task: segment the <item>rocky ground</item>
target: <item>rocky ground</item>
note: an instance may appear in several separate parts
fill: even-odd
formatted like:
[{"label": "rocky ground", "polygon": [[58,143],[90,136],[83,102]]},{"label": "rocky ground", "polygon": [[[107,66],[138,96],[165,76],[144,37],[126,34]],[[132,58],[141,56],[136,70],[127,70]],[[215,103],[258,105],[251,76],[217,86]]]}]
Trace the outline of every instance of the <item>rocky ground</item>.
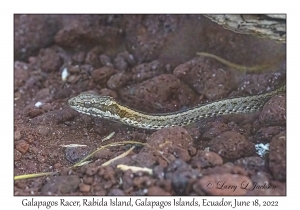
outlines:
[{"label": "rocky ground", "polygon": [[[161,113],[187,109],[198,104],[231,97],[259,94],[276,88],[285,81],[286,64],[286,46],[271,40],[235,33],[225,29],[200,15],[15,15],[14,107],[14,176],[26,174],[49,172],[57,172],[50,176],[14,181],[14,195],[272,195],[286,195],[286,94],[277,95],[267,102],[260,113],[232,115],[206,119],[185,127],[175,127],[152,131],[134,128],[118,123],[80,114],[70,108],[67,103],[68,99],[88,90],[101,95],[110,95],[130,107],[149,113]],[[137,144],[134,150],[126,156],[106,166],[100,166],[105,162],[125,152],[133,145],[128,144],[105,148],[94,155],[90,164],[74,168],[69,167],[101,146],[112,142],[136,141],[150,145],[144,147]],[[264,70],[256,73],[243,73],[224,65],[214,59],[195,55],[202,51],[211,53],[238,64],[249,66],[269,64]],[[122,171],[116,167],[120,164],[151,169],[153,173],[128,171]],[[262,156],[257,154],[255,144],[270,144],[268,153]],[[60,145],[81,144],[87,146],[76,148],[65,148]],[[114,136],[102,143],[102,139],[114,131]],[[68,71],[68,75],[63,80],[62,73]],[[236,191],[231,188],[237,186]]]}]

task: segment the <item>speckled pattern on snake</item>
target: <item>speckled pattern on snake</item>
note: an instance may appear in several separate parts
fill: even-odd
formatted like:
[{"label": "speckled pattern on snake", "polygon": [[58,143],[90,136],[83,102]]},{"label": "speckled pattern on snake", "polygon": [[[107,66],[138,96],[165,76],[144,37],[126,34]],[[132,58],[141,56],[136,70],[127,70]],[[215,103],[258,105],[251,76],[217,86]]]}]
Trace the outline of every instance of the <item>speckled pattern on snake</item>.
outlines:
[{"label": "speckled pattern on snake", "polygon": [[88,94],[81,94],[73,98],[69,99],[68,103],[72,108],[81,113],[111,120],[135,127],[147,129],[152,129],[157,130],[165,127],[176,126],[184,126],[199,120],[202,118],[215,117],[213,116],[241,113],[251,113],[260,110],[263,106],[272,96],[285,91],[286,85],[283,85],[277,89],[263,94],[250,96],[226,99],[205,104],[200,104],[197,106],[184,111],[180,111],[176,112],[159,114],[151,114],[138,111],[121,104],[111,97]]}]

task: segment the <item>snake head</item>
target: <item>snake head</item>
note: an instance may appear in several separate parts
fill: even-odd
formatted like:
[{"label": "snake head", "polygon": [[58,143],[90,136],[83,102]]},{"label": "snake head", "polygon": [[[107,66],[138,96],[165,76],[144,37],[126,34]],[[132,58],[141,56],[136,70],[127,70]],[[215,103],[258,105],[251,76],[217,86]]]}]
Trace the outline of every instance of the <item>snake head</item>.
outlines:
[{"label": "snake head", "polygon": [[84,114],[93,115],[93,116],[107,118],[113,120],[115,120],[111,118],[119,118],[118,116],[114,114],[117,110],[116,102],[115,101],[112,97],[108,96],[102,96],[84,93],[77,96],[68,100],[68,105],[75,110]]},{"label": "snake head", "polygon": [[68,100],[68,104],[73,108],[76,109],[76,107],[84,107],[88,108],[95,105],[103,105],[107,106],[111,105],[114,101],[114,100],[112,97],[108,96],[102,96],[90,94],[81,94]]}]

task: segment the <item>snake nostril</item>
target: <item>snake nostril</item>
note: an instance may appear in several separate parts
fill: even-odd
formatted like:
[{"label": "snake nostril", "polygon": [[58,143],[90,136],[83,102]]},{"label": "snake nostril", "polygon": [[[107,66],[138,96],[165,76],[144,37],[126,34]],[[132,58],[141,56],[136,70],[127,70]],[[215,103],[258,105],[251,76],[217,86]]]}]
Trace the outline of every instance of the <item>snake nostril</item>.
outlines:
[{"label": "snake nostril", "polygon": [[71,106],[75,105],[74,104],[74,100],[72,98],[68,100],[68,104]]}]

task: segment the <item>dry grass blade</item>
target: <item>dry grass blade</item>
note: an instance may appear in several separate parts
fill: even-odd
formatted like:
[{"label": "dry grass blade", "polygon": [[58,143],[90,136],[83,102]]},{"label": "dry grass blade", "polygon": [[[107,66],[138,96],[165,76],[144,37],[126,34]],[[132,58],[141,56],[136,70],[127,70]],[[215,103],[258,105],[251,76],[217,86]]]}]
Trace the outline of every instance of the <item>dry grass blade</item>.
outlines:
[{"label": "dry grass blade", "polygon": [[112,138],[115,134],[115,132],[110,133],[109,135],[102,139],[102,143],[103,142]]},{"label": "dry grass blade", "polygon": [[135,147],[134,146],[129,149],[129,150],[118,156],[102,164],[102,166],[106,166],[110,164],[111,163],[116,160],[124,157],[128,155]]},{"label": "dry grass blade", "polygon": [[88,145],[74,144],[69,144],[67,145],[59,145],[62,147],[67,147],[65,148],[70,147],[85,147]]},{"label": "dry grass blade", "polygon": [[144,143],[133,141],[125,141],[121,142],[117,142],[105,145],[106,146],[101,146],[101,147],[95,150],[95,151],[88,155],[80,161],[71,167],[76,167],[81,165],[82,163],[83,162],[89,159],[90,158],[96,153],[105,148],[109,147],[122,145],[127,144],[135,144],[144,145],[144,146],[148,144]]},{"label": "dry grass blade", "polygon": [[85,162],[80,162],[82,163],[77,166],[80,166],[87,165],[89,163],[93,161],[83,161]]},{"label": "dry grass blade", "polygon": [[270,64],[263,64],[250,67],[245,66],[233,63],[224,59],[220,57],[209,53],[203,52],[197,52],[196,54],[200,56],[209,57],[215,59],[220,62],[227,66],[236,70],[238,70],[242,72],[254,73],[255,72],[260,72],[267,68],[268,67],[270,67]]},{"label": "dry grass blade", "polygon": [[31,178],[36,178],[38,177],[51,175],[52,174],[57,172],[47,172],[45,173],[29,174],[22,175],[16,176],[14,176],[14,180],[19,180]]}]

